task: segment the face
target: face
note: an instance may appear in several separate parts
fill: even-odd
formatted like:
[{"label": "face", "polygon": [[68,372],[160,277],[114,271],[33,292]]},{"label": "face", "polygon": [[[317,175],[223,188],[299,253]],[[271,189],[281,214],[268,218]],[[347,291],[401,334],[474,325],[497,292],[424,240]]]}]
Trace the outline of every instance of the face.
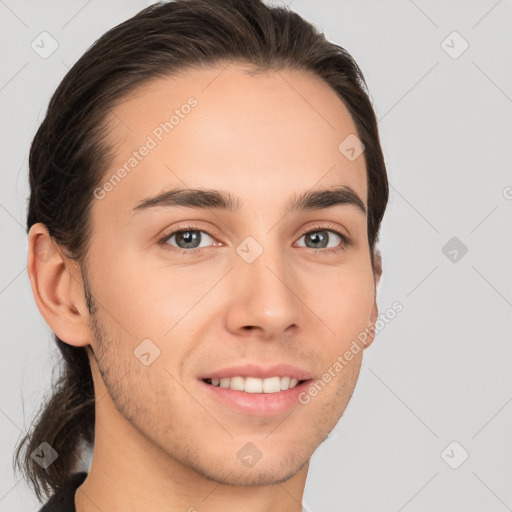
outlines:
[{"label": "face", "polygon": [[[249,75],[241,65],[189,71],[172,78],[160,78],[134,92],[113,110],[110,136],[117,158],[95,193],[91,214],[93,234],[88,254],[87,281],[96,309],[91,319],[91,362],[96,389],[106,388],[106,396],[97,405],[98,428],[117,421],[158,449],[159,455],[219,482],[246,485],[284,481],[302,469],[344,412],[358,378],[362,349],[319,390],[305,399],[307,390],[327,372],[376,317],[375,290],[366,226],[367,182],[364,158],[347,159],[337,146],[356,130],[347,108],[323,81],[306,73],[290,70]],[[290,206],[304,194],[325,191],[324,200]],[[299,382],[295,389],[281,390],[294,375]],[[182,188],[186,193],[166,194]]]}]

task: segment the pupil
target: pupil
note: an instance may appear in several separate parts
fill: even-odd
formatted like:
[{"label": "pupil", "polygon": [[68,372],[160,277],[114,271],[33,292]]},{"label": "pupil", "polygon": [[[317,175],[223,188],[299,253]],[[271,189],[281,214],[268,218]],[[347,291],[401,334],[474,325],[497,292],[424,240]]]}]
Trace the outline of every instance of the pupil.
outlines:
[{"label": "pupil", "polygon": [[[309,239],[313,241],[313,243],[324,242],[326,242],[327,238],[325,231],[319,231],[309,235]],[[326,247],[324,246],[326,245],[322,245],[322,248]],[[314,240],[317,239],[319,240]]]},{"label": "pupil", "polygon": [[180,242],[183,241],[186,247],[181,248],[196,248],[199,244],[199,235],[197,231],[185,231],[179,233],[176,235],[177,243],[181,245]]}]

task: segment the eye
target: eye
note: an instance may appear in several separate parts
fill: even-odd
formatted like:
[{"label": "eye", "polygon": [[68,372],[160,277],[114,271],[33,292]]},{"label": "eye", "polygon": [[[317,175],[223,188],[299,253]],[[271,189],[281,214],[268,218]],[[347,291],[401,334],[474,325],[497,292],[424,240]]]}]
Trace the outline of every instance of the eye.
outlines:
[{"label": "eye", "polygon": [[[174,250],[188,255],[198,253],[208,246],[208,239],[215,241],[214,237],[209,232],[191,225],[185,226],[166,234],[158,240],[159,245],[170,246],[170,250]],[[322,254],[336,253],[344,250],[349,247],[352,243],[351,239],[342,233],[338,231],[334,225],[315,225],[302,232],[299,240],[305,236],[306,243],[313,244],[305,247],[312,249],[317,253]],[[207,245],[200,245],[204,242]],[[333,241],[334,245],[329,246]]]},{"label": "eye", "polygon": [[[314,247],[308,246],[312,249],[323,249],[315,252],[326,253],[335,253],[346,249],[352,242],[347,236],[337,230],[335,226],[329,225],[327,226],[317,225],[312,228],[310,227],[301,234],[301,238],[305,237],[306,243],[311,243]],[[334,245],[328,245],[332,241]]]},{"label": "eye", "polygon": [[[165,235],[159,240],[159,244],[165,244],[169,245],[176,250],[181,250],[182,253],[192,254],[198,252],[205,247],[204,245],[200,246],[202,241],[208,242],[208,239],[213,240],[213,237],[207,231],[190,226],[187,226]],[[173,241],[178,246],[176,246],[170,242]]]}]

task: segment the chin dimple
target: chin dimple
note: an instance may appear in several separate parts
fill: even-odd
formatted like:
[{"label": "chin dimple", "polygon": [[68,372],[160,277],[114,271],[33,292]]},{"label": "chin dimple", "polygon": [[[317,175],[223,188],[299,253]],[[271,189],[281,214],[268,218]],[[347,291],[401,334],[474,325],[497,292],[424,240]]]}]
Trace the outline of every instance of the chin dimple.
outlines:
[{"label": "chin dimple", "polygon": [[235,376],[233,377],[220,378],[213,379],[209,378],[204,380],[211,385],[223,388],[228,388],[249,393],[274,393],[293,388],[299,383],[298,379],[287,376],[281,377],[276,376],[263,379],[255,377],[249,377]]}]

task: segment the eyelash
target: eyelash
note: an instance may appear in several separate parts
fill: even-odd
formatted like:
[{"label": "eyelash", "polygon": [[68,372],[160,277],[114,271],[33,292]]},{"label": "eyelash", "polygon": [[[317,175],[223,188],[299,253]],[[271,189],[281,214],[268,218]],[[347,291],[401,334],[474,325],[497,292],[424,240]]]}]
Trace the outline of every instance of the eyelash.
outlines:
[{"label": "eyelash", "polygon": [[[305,235],[313,232],[322,231],[329,231],[339,236],[342,242],[340,246],[336,248],[318,249],[308,248],[313,251],[324,255],[336,253],[345,250],[353,244],[352,240],[346,235],[337,230],[333,224],[323,225],[317,224],[306,229],[300,234],[299,239]],[[159,245],[170,245],[166,243],[172,236],[181,232],[194,231],[203,232],[209,235],[210,237],[215,238],[213,234],[207,230],[193,225],[186,225],[169,233],[164,234],[158,241]],[[182,249],[171,246],[173,251],[177,251],[183,254],[191,255],[200,252],[206,248],[192,249]]]}]

